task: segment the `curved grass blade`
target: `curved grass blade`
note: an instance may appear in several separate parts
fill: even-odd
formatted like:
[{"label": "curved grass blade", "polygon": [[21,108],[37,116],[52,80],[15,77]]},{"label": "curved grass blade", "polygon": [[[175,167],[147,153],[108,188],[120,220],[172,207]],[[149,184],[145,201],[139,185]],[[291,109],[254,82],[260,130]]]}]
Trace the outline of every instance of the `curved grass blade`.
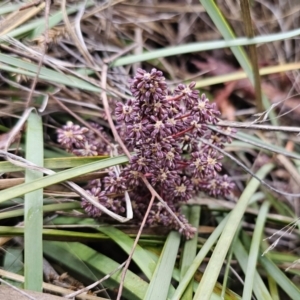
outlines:
[{"label": "curved grass blade", "polygon": [[[77,201],[73,201],[75,202],[65,203],[60,203],[45,205],[42,207],[43,211],[43,213],[50,212],[75,209],[81,208],[80,203]],[[24,210],[23,208],[21,209],[17,209],[6,211],[0,213],[0,220],[5,219],[7,219],[22,216],[24,215]]]},{"label": "curved grass blade", "polygon": [[172,293],[174,288],[170,285],[173,271],[177,255],[180,242],[180,233],[172,231],[169,234],[164,246],[163,250],[161,254],[154,273],[146,293],[144,300],[148,300],[152,299],[159,300],[165,300],[168,296],[168,292]]},{"label": "curved grass blade", "polygon": [[[194,237],[192,239],[188,240],[185,241],[181,261],[180,279],[182,279],[189,268],[193,262],[194,259],[196,255],[197,249],[198,233],[196,232]],[[184,206],[183,205],[182,210],[189,222],[193,227],[198,228],[200,220],[200,218],[201,206],[197,205],[192,205],[194,206]],[[193,281],[191,281],[181,298],[183,300],[187,300],[192,299],[193,291]]]},{"label": "curved grass blade", "polygon": [[[134,254],[132,258],[133,260],[149,280],[150,280],[154,272],[155,267],[157,261],[153,259],[153,255],[149,255],[149,252],[143,249],[141,246],[137,245]],[[95,229],[106,235],[117,244],[128,254],[131,252],[132,247],[134,243],[134,240],[120,230],[111,226],[100,226]],[[94,225],[96,220],[90,219],[86,219],[82,220],[78,220],[75,224],[88,226],[89,224]]]},{"label": "curved grass blade", "polygon": [[201,248],[196,257],[193,261],[190,267],[186,272],[184,276],[179,282],[179,284],[174,294],[173,294],[171,299],[174,300],[180,299],[188,285],[194,276],[200,265],[206,256],[218,239],[222,232],[229,218],[229,215],[227,215],[218,226],[217,226],[213,232],[206,241],[204,245]]},{"label": "curved grass blade", "polygon": [[[24,219],[25,224],[24,243],[24,249],[25,253],[24,260],[24,272],[25,280],[24,285],[25,289],[42,292],[43,276],[43,260],[42,239],[43,217],[43,188],[25,194]],[[26,159],[43,168],[43,151],[44,147],[43,142],[43,129],[41,117],[35,113],[31,113],[27,121],[26,144]],[[25,182],[30,185],[32,181],[43,177],[43,172],[27,169],[25,172]]]},{"label": "curved grass blade", "polygon": [[1,36],[5,35],[24,23],[28,20],[36,16],[39,12],[45,8],[45,2],[43,2],[24,10],[17,10],[7,16],[1,20],[0,32],[0,36]]},{"label": "curved grass blade", "polygon": [[[149,280],[150,280],[154,272],[155,267],[156,263],[141,246],[137,245],[134,252],[132,259],[138,266]],[[121,231],[111,226],[102,226],[96,229],[105,234],[111,238],[116,243],[128,254],[131,252],[132,247],[135,241],[127,235]]]},{"label": "curved grass blade", "polygon": [[42,178],[34,180],[30,184],[28,183],[21,184],[15,187],[9,188],[4,190],[0,192],[0,204],[8,200],[25,194],[47,186],[52,185],[56,183],[62,182],[75,177],[95,171],[107,168],[116,165],[128,162],[128,158],[125,156],[120,156],[118,157],[114,157],[91,163],[59,172],[55,174],[46,176]]},{"label": "curved grass blade", "polygon": [[[101,89],[86,81],[75,76],[69,75],[55,71],[45,67],[40,67],[39,79],[45,80],[48,82],[53,82],[61,84],[64,84],[68,86],[75,87],[97,93],[101,92]],[[0,65],[0,69],[19,74],[23,74],[31,77],[35,77],[38,70],[38,66],[36,64],[32,63],[1,53],[0,54],[0,62],[4,63]]]},{"label": "curved grass blade", "polygon": [[[253,290],[255,295],[258,300],[272,300],[272,298],[264,282],[258,272],[255,270],[253,286]],[[239,239],[237,239],[235,243],[233,248],[234,250],[234,254],[238,261],[245,275],[247,272],[247,266],[249,259],[249,257],[244,247]],[[252,295],[252,292],[249,294]]]},{"label": "curved grass blade", "polygon": [[[53,170],[70,168],[80,166],[89,163],[99,161],[99,160],[108,158],[108,156],[92,156],[90,157],[64,157],[54,158],[44,159],[43,163],[45,168],[51,169]],[[0,173],[7,173],[23,171],[25,169],[23,168],[15,165],[8,161],[4,161],[6,162],[0,162]]]},{"label": "curved grass blade", "polygon": [[141,54],[137,55],[132,55],[120,58],[115,60],[111,65],[111,67],[128,65],[133,63],[146,61],[163,57],[173,56],[183,54],[210,50],[249,45],[254,44],[259,44],[272,42],[296,37],[296,36],[300,35],[300,29],[296,29],[291,31],[282,33],[265,35],[260,36],[252,38],[236,38],[233,40],[228,41],[224,40],[204,42],[193,43],[184,45],[168,47],[163,49],[155,50]]},{"label": "curved grass blade", "polygon": [[245,274],[245,280],[243,292],[243,300],[251,300],[251,298],[256,270],[258,254],[259,254],[260,243],[263,238],[262,236],[267,215],[270,205],[269,201],[265,201],[262,205],[259,212],[255,226],[251,244],[247,266]]},{"label": "curved grass blade", "polygon": [[[198,288],[194,297],[194,299],[198,299],[209,300],[218,277],[224,261],[226,255],[241,220],[248,205],[248,202],[250,198],[254,193],[260,184],[258,180],[254,178],[252,178],[244,191],[241,196],[235,207],[231,213],[225,227],[215,248],[211,258],[208,264]],[[264,178],[270,171],[274,166],[273,164],[267,164],[260,169],[257,173],[258,178]]]},{"label": "curved grass blade", "polygon": [[[32,31],[33,29],[35,33],[31,35],[30,38],[34,38],[38,36],[44,32],[45,30],[45,21],[44,17],[37,20],[34,20],[31,22],[22,26],[11,31],[4,36],[16,37],[22,35],[26,35]],[[62,13],[63,12],[59,11],[58,12],[49,17],[49,23],[48,28],[51,28],[56,25],[60,22],[62,21]],[[71,14],[75,12],[79,10],[77,9],[80,8],[82,4],[81,3],[72,6],[67,9],[67,14]],[[88,1],[86,5],[90,6],[94,4],[94,1]],[[1,37],[0,40],[1,42]]]},{"label": "curved grass blade", "polygon": [[4,5],[0,7],[0,15],[2,15],[15,11],[20,8],[23,4],[15,4],[9,3],[8,5]]},{"label": "curved grass blade", "polygon": [[[231,28],[225,19],[220,10],[216,4],[214,0],[199,0],[222,35],[224,39],[228,41],[237,40],[235,35]],[[239,47],[231,47],[231,50],[235,56],[237,60],[243,69],[246,73],[253,86],[255,81],[253,70],[246,53],[242,47],[238,46]],[[265,109],[270,108],[270,104],[266,96],[262,94],[262,103]],[[273,124],[277,124],[277,120],[274,117],[274,113],[271,111],[269,112]],[[259,102],[257,105],[258,107],[262,106]],[[249,40],[255,39],[254,37]]]},{"label": "curved grass blade", "polygon": [[261,256],[259,257],[259,261],[269,275],[270,276],[274,279],[278,286],[280,286],[285,293],[291,298],[289,299],[300,299],[300,291],[290,279],[268,258],[268,255],[264,255],[266,256]]},{"label": "curved grass blade", "polygon": [[[60,265],[71,272],[76,274],[92,282],[96,281],[113,271],[119,266],[119,264],[106,256],[80,243],[50,242],[45,240],[44,245],[44,253],[53,260],[60,263]],[[124,284],[123,296],[131,300],[140,300],[144,299],[146,290],[148,288],[148,284],[128,269]],[[119,271],[103,282],[103,286],[113,289],[118,288],[121,278],[121,272]]]}]

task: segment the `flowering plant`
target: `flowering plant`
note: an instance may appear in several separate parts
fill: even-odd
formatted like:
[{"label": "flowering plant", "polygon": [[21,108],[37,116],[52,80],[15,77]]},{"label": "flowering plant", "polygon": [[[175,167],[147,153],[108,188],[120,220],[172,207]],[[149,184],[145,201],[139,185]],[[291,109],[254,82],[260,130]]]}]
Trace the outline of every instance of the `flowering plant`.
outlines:
[{"label": "flowering plant", "polygon": [[[230,193],[233,186],[227,175],[218,175],[222,168],[221,161],[223,157],[216,149],[224,147],[224,143],[231,142],[230,137],[218,131],[214,131],[209,125],[217,125],[220,113],[215,104],[211,104],[204,94],[200,95],[193,82],[188,85],[179,84],[172,93],[168,87],[162,72],[152,68],[151,73],[138,68],[137,74],[130,83],[130,89],[134,98],[128,100],[125,104],[121,102],[116,104],[115,115],[119,130],[127,147],[134,152],[128,165],[117,174],[111,170],[106,177],[92,181],[88,184],[87,191],[106,207],[118,213],[123,213],[125,209],[124,193],[129,192],[136,220],[140,221],[143,217],[149,203],[150,193],[141,180],[142,176],[148,179],[159,195],[164,200],[181,222],[187,225],[183,230],[168,212],[163,204],[159,202],[153,205],[147,220],[147,225],[158,224],[181,230],[189,238],[194,231],[180,211],[180,204],[189,200],[196,193],[200,191],[216,196],[223,196]],[[103,145],[97,141],[89,129],[69,123],[58,130],[58,142],[68,150],[77,155],[96,155],[105,152]],[[101,216],[101,211],[82,198],[82,206],[90,216],[97,217]]]}]

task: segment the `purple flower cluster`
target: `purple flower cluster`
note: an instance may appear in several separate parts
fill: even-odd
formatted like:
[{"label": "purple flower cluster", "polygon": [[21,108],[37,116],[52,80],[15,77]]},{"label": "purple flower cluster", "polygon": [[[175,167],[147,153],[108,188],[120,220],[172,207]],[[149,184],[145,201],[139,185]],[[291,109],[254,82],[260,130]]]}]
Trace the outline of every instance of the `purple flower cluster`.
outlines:
[{"label": "purple flower cluster", "polygon": [[132,146],[135,154],[123,172],[129,183],[135,171],[141,173],[147,177],[162,197],[168,203],[178,203],[189,200],[195,190],[201,190],[213,195],[226,195],[234,185],[228,181],[228,176],[219,177],[218,173],[222,168],[221,161],[223,157],[213,148],[200,141],[201,138],[218,147],[223,148],[225,142],[230,142],[227,136],[210,130],[207,125],[217,125],[220,113],[214,103],[210,104],[204,93],[200,96],[198,91],[194,89],[196,83],[192,82],[187,86],[180,83],[172,94],[168,88],[162,73],[153,68],[149,74],[145,70],[139,69],[130,86],[134,99],[128,100],[126,104],[118,103],[115,114],[118,122],[122,122],[125,128],[125,141],[127,145]]},{"label": "purple flower cluster", "polygon": [[105,144],[101,139],[95,132],[96,129],[100,133],[107,138],[109,138],[107,134],[103,131],[103,127],[96,123],[92,122],[89,123],[94,130],[74,124],[69,120],[66,125],[62,126],[62,128],[57,129],[57,140],[65,150],[74,154],[78,156],[90,156],[105,155],[109,153],[109,145]]},{"label": "purple flower cluster", "polygon": [[[135,220],[142,221],[151,196],[141,179],[142,174],[148,180],[160,196],[186,226],[182,229],[160,202],[154,204],[146,223],[152,225],[162,225],[181,230],[185,236],[191,237],[195,231],[180,212],[180,203],[188,201],[196,192],[204,192],[214,196],[223,196],[229,194],[233,186],[226,175],[220,177],[219,173],[222,169],[221,161],[223,157],[210,144],[223,149],[225,143],[232,142],[226,134],[221,134],[219,130],[229,130],[220,128],[216,131],[209,129],[207,125],[217,125],[220,113],[213,102],[212,105],[203,93],[201,96],[195,88],[195,82],[188,85],[179,84],[173,92],[169,90],[162,72],[153,68],[150,73],[138,68],[137,74],[130,83],[130,90],[135,98],[128,100],[125,104],[120,102],[116,104],[115,114],[119,130],[128,148],[135,152],[127,166],[117,175],[111,171],[107,177],[89,185],[89,193],[109,209],[119,213],[124,212],[124,191],[129,192],[133,207]],[[84,137],[87,133],[86,129],[68,123],[62,130],[58,131],[58,141],[63,145],[71,145],[70,148],[85,146]],[[89,215],[96,217],[100,216],[101,212],[83,199],[83,207]]]}]

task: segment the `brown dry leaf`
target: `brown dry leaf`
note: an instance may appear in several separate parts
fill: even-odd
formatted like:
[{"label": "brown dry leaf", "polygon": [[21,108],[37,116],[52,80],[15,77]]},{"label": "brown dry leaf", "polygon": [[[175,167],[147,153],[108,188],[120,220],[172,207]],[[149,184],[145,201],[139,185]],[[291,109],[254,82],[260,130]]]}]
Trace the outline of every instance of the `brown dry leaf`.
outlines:
[{"label": "brown dry leaf", "polygon": [[[287,98],[288,92],[284,87],[286,87],[288,79],[285,74],[277,75],[273,74],[268,76],[268,79],[271,78],[272,82],[265,77],[262,77],[262,90],[272,104],[278,103],[277,109],[279,116],[281,116],[280,120],[283,125],[300,125],[300,97],[295,97]],[[218,103],[218,105],[224,115],[229,118],[233,108],[228,99],[233,92],[238,92],[240,96],[251,100],[255,98],[255,92],[251,82],[247,79],[243,79],[224,83],[224,90],[219,92],[215,95],[215,99]],[[216,76],[238,71],[238,69],[225,61],[211,57],[207,57],[205,62],[193,60],[192,63],[201,70],[209,71],[209,74]],[[227,112],[222,109],[228,110]]]},{"label": "brown dry leaf", "polygon": [[4,35],[8,33],[36,15],[43,9],[45,8],[45,2],[41,2],[38,6],[33,6],[26,8],[22,10],[18,10],[10,14],[0,21],[0,36]]},{"label": "brown dry leaf", "polygon": [[234,88],[235,84],[235,82],[228,82],[230,83],[226,84],[224,88],[216,92],[214,96],[214,100],[221,112],[223,117],[230,121],[235,121],[235,114],[236,110],[234,106],[229,99],[229,97],[231,94]]},{"label": "brown dry leaf", "polygon": [[[20,292],[13,289],[9,287],[2,284],[0,287],[0,299],[13,300],[17,299],[20,300],[29,300],[28,296],[21,294]],[[60,300],[65,299],[65,298],[49,294],[41,293],[30,291],[20,289],[20,290],[28,295],[29,295],[34,298],[32,299],[47,300]]]}]

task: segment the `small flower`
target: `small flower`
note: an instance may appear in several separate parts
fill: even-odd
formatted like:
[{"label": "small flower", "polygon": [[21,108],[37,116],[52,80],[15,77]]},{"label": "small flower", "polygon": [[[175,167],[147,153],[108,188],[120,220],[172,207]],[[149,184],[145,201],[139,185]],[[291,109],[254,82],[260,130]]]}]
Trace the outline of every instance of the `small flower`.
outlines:
[{"label": "small flower", "polygon": [[[100,217],[102,215],[102,211],[97,207],[84,198],[82,198],[81,205],[81,206],[90,217],[96,218]],[[99,202],[100,198],[104,204],[107,198],[105,193],[100,191],[102,190],[98,187],[93,187],[95,188],[91,188],[91,190],[87,190],[87,192],[95,201]]]},{"label": "small flower", "polygon": [[170,113],[169,113],[165,123],[166,123],[166,125],[170,130],[172,134],[175,134],[183,130],[184,129],[184,125],[181,118],[180,119],[181,114],[178,114],[174,115]]},{"label": "small flower", "polygon": [[152,123],[149,125],[151,133],[151,137],[155,138],[156,137],[162,138],[167,136],[171,135],[171,132],[165,122],[166,118],[166,116],[162,117],[164,118],[159,118],[155,116],[151,116],[150,119]]},{"label": "small flower", "polygon": [[144,174],[148,172],[149,172],[150,168],[149,161],[150,163],[150,159],[143,156],[133,156],[130,161],[130,166],[131,164],[132,169]]},{"label": "small flower", "polygon": [[144,70],[138,68],[137,73],[133,80],[132,80],[130,88],[132,93],[136,99],[150,103],[154,100],[156,101],[162,98],[166,95],[167,90],[167,86],[165,82],[165,78],[162,76],[162,72],[157,70],[153,68],[150,73],[149,73]]},{"label": "small flower", "polygon": [[142,175],[143,175],[142,173],[133,169],[131,165],[127,165],[122,171],[120,175],[126,179],[126,184],[128,187],[128,188],[137,186],[140,184]]},{"label": "small flower", "polygon": [[224,196],[230,194],[230,193],[233,189],[235,185],[234,184],[234,183],[229,180],[228,175],[223,175],[225,176],[218,176],[217,180],[220,188],[220,194]]},{"label": "small flower", "polygon": [[201,121],[197,118],[193,118],[190,124],[193,128],[192,131],[191,131],[194,137],[198,137],[196,136],[202,137],[205,133],[207,130],[207,125],[200,122]]},{"label": "small flower", "polygon": [[215,103],[211,104],[210,104],[208,99],[207,99],[205,94],[202,94],[195,104],[192,108],[192,114],[198,116],[201,121],[201,122],[214,124],[218,123],[218,116],[220,115],[220,111],[217,110]]},{"label": "small flower", "polygon": [[172,186],[174,185],[176,180],[178,180],[179,176],[177,172],[178,171],[172,171],[165,167],[163,168],[159,168],[155,169],[152,173],[151,180],[151,182],[153,185],[154,186],[159,183],[160,184],[163,186]]},{"label": "small flower", "polygon": [[218,127],[218,129],[223,131],[224,133],[224,135],[221,134],[223,133],[217,133],[222,136],[223,140],[223,143],[231,143],[232,141],[232,137],[228,135],[233,135],[237,132],[235,128],[227,127]]},{"label": "small flower", "polygon": [[72,151],[75,155],[80,156],[96,156],[98,155],[97,146],[89,143],[88,141],[85,141],[81,148],[79,149],[75,149]]},{"label": "small flower", "polygon": [[58,135],[57,139],[58,143],[59,143],[67,149],[70,150],[74,147],[83,147],[86,140],[86,138],[85,134],[89,131],[89,129],[84,127],[80,127],[79,125],[75,125],[70,120],[67,124],[62,127],[62,129],[57,129],[57,133]]},{"label": "small flower", "polygon": [[216,151],[212,151],[209,153],[203,153],[202,158],[203,163],[206,165],[206,173],[209,174],[215,174],[215,172],[220,172],[222,169],[222,165],[220,161],[221,159],[222,161],[223,157],[224,156],[220,155],[218,157],[218,153]]},{"label": "small flower", "polygon": [[179,198],[181,202],[182,201],[188,201],[192,196],[193,185],[191,183],[189,179],[185,176],[182,177],[176,180],[174,187],[171,189],[170,187],[170,191],[173,196]]},{"label": "small flower", "polygon": [[114,172],[109,172],[108,176],[104,177],[103,181],[105,189],[105,191],[109,192],[110,193],[122,193],[127,190],[127,187],[125,182],[126,180],[121,176],[116,176]]},{"label": "small flower", "polygon": [[130,140],[133,142],[138,141],[138,140],[147,138],[150,134],[149,127],[148,125],[149,121],[145,119],[146,120],[136,121],[135,122],[135,123],[128,125],[127,126],[127,132],[128,136],[127,138],[128,142]]},{"label": "small flower", "polygon": [[199,95],[199,91],[195,90],[194,89],[194,88],[196,84],[195,82],[192,82],[187,86],[183,84],[179,84],[175,90],[174,89],[175,95],[178,94],[182,95],[181,100],[185,101],[185,103],[188,109],[189,109],[194,106],[195,102],[197,102]]},{"label": "small flower", "polygon": [[126,104],[119,102],[116,104],[115,113],[115,114],[117,121],[123,121],[123,120],[127,123],[131,121],[135,117],[135,113],[133,105],[134,105],[134,101],[131,99],[129,100],[128,100]]},{"label": "small flower", "polygon": [[191,158],[190,170],[191,169],[193,174],[202,178],[204,177],[206,173],[205,174],[206,169],[206,165],[203,161],[203,154],[200,152],[199,151],[191,153],[192,160]]}]

